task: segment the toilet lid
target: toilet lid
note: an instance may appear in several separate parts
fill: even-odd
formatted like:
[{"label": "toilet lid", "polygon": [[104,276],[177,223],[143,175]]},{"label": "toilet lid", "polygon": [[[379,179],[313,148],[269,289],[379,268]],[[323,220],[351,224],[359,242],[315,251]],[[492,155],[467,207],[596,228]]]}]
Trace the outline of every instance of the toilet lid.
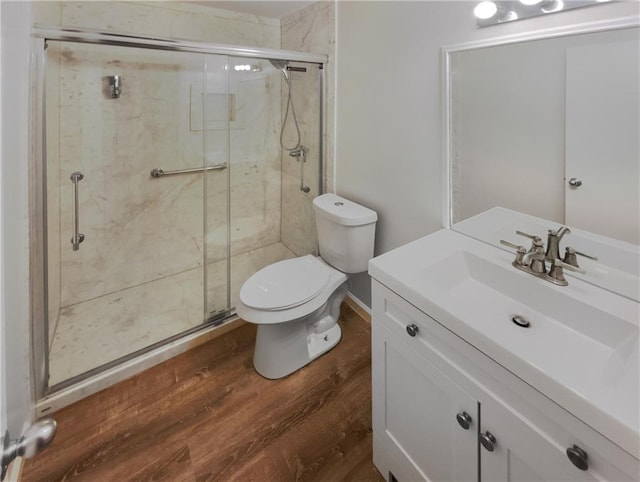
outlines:
[{"label": "toilet lid", "polygon": [[247,306],[255,309],[270,310],[275,310],[291,308],[304,303],[318,295],[325,287],[329,281],[331,271],[328,267],[311,255],[281,261],[268,266],[255,273],[243,285],[240,292],[240,300]]}]

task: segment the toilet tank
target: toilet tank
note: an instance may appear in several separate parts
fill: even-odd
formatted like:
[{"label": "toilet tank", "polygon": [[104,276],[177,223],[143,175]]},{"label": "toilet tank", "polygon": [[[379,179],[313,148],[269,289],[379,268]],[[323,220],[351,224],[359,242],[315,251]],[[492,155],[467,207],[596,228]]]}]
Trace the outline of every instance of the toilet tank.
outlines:
[{"label": "toilet tank", "polygon": [[337,269],[345,273],[357,273],[366,271],[368,267],[368,262],[373,256],[375,232],[377,217],[376,212],[363,206],[331,193],[327,193],[316,197],[313,202],[319,245],[320,255],[324,260]]}]

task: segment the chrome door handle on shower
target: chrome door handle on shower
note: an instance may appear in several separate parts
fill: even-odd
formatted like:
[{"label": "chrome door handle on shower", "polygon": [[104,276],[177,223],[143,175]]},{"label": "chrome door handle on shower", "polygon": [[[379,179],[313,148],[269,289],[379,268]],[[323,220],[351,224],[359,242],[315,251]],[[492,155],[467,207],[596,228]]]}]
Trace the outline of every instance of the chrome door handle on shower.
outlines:
[{"label": "chrome door handle on shower", "polygon": [[73,236],[71,239],[71,243],[73,247],[73,251],[79,250],[79,245],[86,239],[84,234],[79,233],[79,188],[78,183],[85,178],[81,172],[77,171],[71,174],[70,179],[74,185],[73,188],[74,191],[73,196],[74,200],[73,207],[73,223],[74,229]]}]

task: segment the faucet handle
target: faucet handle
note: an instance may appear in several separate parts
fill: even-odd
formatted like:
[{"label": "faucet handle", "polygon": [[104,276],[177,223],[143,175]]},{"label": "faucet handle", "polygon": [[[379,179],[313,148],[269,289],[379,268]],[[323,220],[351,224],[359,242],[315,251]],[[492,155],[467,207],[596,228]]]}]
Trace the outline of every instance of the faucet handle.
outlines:
[{"label": "faucet handle", "polygon": [[513,263],[516,266],[524,266],[524,257],[526,253],[526,247],[522,246],[509,242],[505,240],[500,240],[500,243],[508,247],[512,248],[516,250],[516,257]]},{"label": "faucet handle", "polygon": [[563,270],[566,269],[584,274],[586,273],[583,269],[571,265],[564,262],[557,258],[551,259],[551,265],[548,273],[546,279],[550,281],[555,284],[562,286],[567,286],[568,282],[564,276]]},{"label": "faucet handle", "polygon": [[585,270],[577,266],[574,266],[556,258],[556,259],[551,260],[551,267],[555,267],[567,269],[567,270],[577,272],[582,274],[586,274]]},{"label": "faucet handle", "polygon": [[571,247],[567,247],[565,251],[565,255],[563,261],[567,264],[579,268],[577,260],[577,255],[596,261],[598,260],[598,257],[586,254],[578,251]]},{"label": "faucet handle", "polygon": [[536,235],[534,235],[517,230],[516,233],[518,235],[526,237],[530,239],[536,243],[540,243],[542,242],[542,238]]},{"label": "faucet handle", "polygon": [[526,237],[532,240],[532,243],[527,253],[544,253],[544,244],[541,237],[517,230],[516,234]]}]

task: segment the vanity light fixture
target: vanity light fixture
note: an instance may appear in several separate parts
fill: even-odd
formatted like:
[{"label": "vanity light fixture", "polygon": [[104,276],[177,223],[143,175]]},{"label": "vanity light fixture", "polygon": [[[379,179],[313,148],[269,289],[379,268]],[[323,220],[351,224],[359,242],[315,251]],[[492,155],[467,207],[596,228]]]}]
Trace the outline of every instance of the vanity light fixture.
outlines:
[{"label": "vanity light fixture", "polygon": [[562,0],[499,0],[489,1],[485,0],[477,4],[474,9],[474,14],[476,18],[476,24],[479,28],[511,21],[563,11],[571,9],[601,4],[613,0],[574,0],[566,2]]}]

